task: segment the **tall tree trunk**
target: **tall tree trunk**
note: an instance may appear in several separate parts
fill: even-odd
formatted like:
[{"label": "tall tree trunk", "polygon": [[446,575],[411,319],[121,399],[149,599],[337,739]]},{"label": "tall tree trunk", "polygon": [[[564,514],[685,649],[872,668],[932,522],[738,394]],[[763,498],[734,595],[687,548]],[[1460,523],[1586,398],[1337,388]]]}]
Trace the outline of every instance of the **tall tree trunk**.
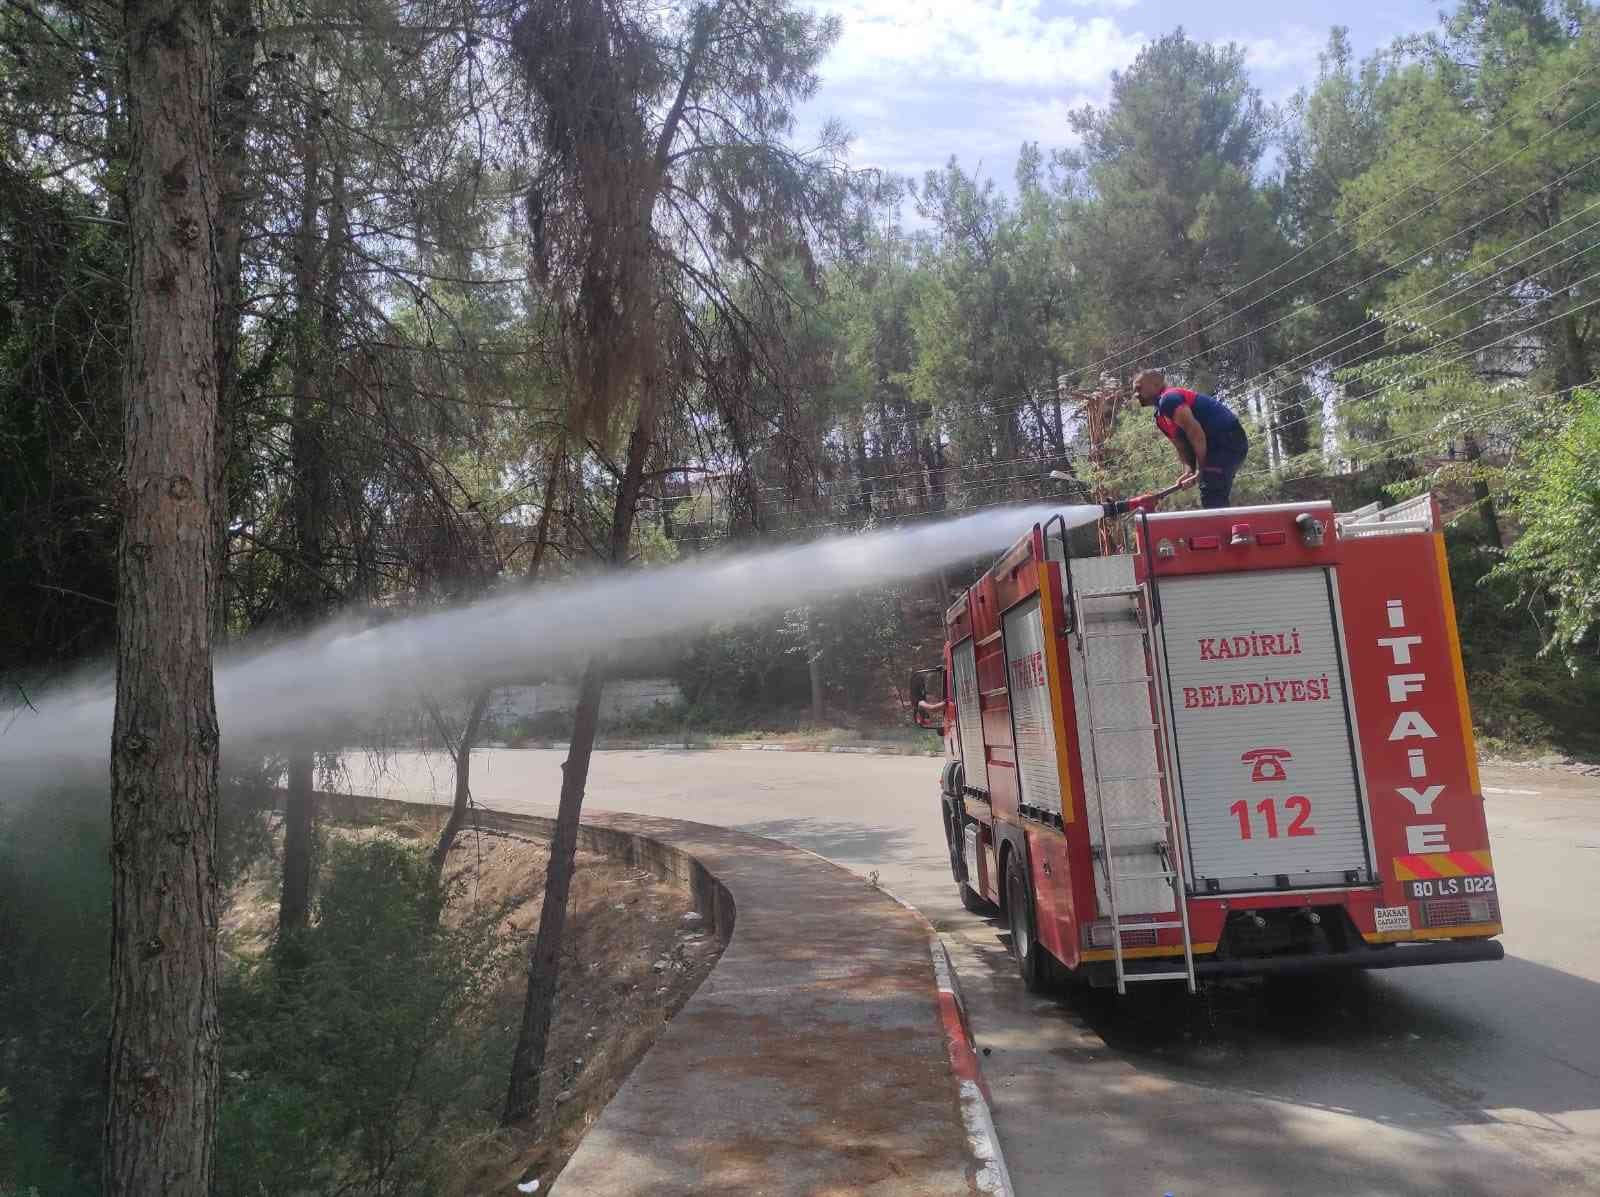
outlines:
[{"label": "tall tree trunk", "polygon": [[[1503,532],[1498,516],[1498,512],[1487,483],[1480,478],[1474,477],[1472,484],[1472,489],[1475,501],[1483,518],[1487,534],[1495,547],[1503,549],[1505,545]],[[1477,462],[1481,456],[1481,449],[1475,437],[1468,435],[1464,439],[1465,456],[1469,462]]]},{"label": "tall tree trunk", "polygon": [[112,851],[111,1007],[102,1183],[104,1194],[203,1196],[210,1190],[220,1077],[216,1004],[218,895],[214,860],[219,739],[211,660],[217,542],[215,530],[217,398],[215,233],[216,185],[212,173],[210,6],[193,0],[127,0],[124,8],[131,149],[127,183],[131,320],[126,362],[124,522],[118,556],[117,683],[110,770]]},{"label": "tall tree trunk", "polygon": [[[455,780],[452,810],[433,852],[431,862],[436,878],[442,874],[449,852],[464,823],[470,802],[470,760],[493,689],[485,686],[475,696],[460,738],[453,746]],[[558,442],[548,470],[541,511],[536,526],[535,542],[527,574],[530,583],[537,579],[549,544],[549,533],[558,485],[565,459],[566,444],[564,435]],[[434,719],[442,737],[448,742],[450,737],[441,717],[435,709]]]},{"label": "tall tree trunk", "polygon": [[[537,1111],[559,978],[559,963],[574,865],[576,838],[597,727],[604,680],[604,663],[598,655],[588,661],[580,686],[573,733],[563,775],[555,833],[552,841],[539,928],[530,952],[525,1005],[513,1058],[503,1121],[508,1124],[525,1120]],[[653,386],[648,384],[630,438],[625,469],[614,507],[608,555],[614,568],[625,564],[654,423],[655,397]]]},{"label": "tall tree trunk", "polygon": [[946,465],[941,433],[935,428],[930,438],[923,439],[922,458],[927,472],[929,487],[929,510],[936,512],[945,511],[947,504],[945,469]]},{"label": "tall tree trunk", "polygon": [[217,375],[218,419],[214,521],[219,576],[214,595],[214,625],[220,638],[226,615],[226,599],[221,579],[221,564],[226,558],[229,509],[226,480],[235,454],[238,357],[242,316],[242,245],[246,206],[244,182],[245,159],[253,96],[253,69],[259,34],[254,19],[252,0],[224,0],[219,17],[220,35],[218,97],[215,126],[218,203],[216,239],[218,294],[214,336]]},{"label": "tall tree trunk", "polygon": [[1558,381],[1563,388],[1574,388],[1588,384],[1593,376],[1589,366],[1587,342],[1582,328],[1590,317],[1584,316],[1581,321],[1577,314],[1568,313],[1560,323],[1562,344],[1558,374]]},{"label": "tall tree trunk", "polygon": [[874,513],[873,494],[874,490],[866,444],[864,424],[858,424],[855,430],[854,443],[854,451],[857,480],[859,488],[859,514],[865,519],[870,519]]},{"label": "tall tree trunk", "polygon": [[[432,854],[431,865],[436,878],[442,875],[449,852],[466,819],[470,802],[470,761],[488,704],[493,692],[492,687],[482,687],[475,695],[459,739],[451,746],[454,764],[454,792],[451,812]],[[441,734],[446,730],[439,719]]]},{"label": "tall tree trunk", "polygon": [[824,677],[821,648],[813,644],[808,655],[808,669],[811,697],[811,715],[813,723],[820,728],[825,722],[824,686]]},{"label": "tall tree trunk", "polygon": [[[318,400],[318,380],[323,367],[322,266],[327,248],[319,234],[322,194],[321,102],[313,88],[302,141],[304,172],[299,227],[296,242],[294,362],[292,374],[291,450],[296,559],[292,578],[294,618],[303,626],[313,622],[324,605],[322,528],[326,508],[325,457]],[[297,743],[290,749],[284,823],[284,858],[279,917],[279,935],[291,934],[306,927],[310,908],[311,858],[315,816],[315,749],[310,743]],[[309,76],[314,85],[316,70],[314,55]]]},{"label": "tall tree trunk", "polygon": [[314,811],[315,753],[311,748],[298,744],[291,749],[286,775],[284,863],[281,884],[279,919],[279,934],[286,935],[304,929],[309,919],[311,863]]}]

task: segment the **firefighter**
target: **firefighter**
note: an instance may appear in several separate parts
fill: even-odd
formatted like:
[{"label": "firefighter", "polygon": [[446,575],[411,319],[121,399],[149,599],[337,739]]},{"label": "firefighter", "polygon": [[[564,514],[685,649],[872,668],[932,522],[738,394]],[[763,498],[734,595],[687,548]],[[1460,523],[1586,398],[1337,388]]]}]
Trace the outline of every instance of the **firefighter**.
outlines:
[{"label": "firefighter", "polygon": [[1249,444],[1244,429],[1233,412],[1214,397],[1179,387],[1168,387],[1161,371],[1144,369],[1134,379],[1134,392],[1141,406],[1154,406],[1157,426],[1173,445],[1186,470],[1178,485],[1186,487],[1199,482],[1202,506],[1207,508],[1228,507],[1234,476],[1245,459]]}]

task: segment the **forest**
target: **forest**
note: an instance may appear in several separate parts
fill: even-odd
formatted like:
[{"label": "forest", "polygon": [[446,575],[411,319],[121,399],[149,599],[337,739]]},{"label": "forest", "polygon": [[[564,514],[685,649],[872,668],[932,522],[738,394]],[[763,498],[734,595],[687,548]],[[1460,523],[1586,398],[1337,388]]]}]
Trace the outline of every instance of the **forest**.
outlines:
[{"label": "forest", "polygon": [[[0,674],[10,704],[23,706],[57,674],[115,654],[125,585],[144,559],[118,549],[145,513],[130,482],[142,387],[174,349],[147,330],[187,309],[215,410],[199,485],[209,500],[203,611],[215,650],[279,642],[336,618],[378,622],[583,575],[893,526],[1046,497],[1074,503],[1151,490],[1181,471],[1129,389],[1143,367],[1230,404],[1251,435],[1234,502],[1330,496],[1342,508],[1429,491],[1441,496],[1475,720],[1486,747],[1507,753],[1600,752],[1600,388],[1600,10],[1577,0],[1465,0],[1430,30],[1359,59],[1345,30],[1330,31],[1317,74],[1281,104],[1262,98],[1242,49],[1167,32],[1114,75],[1105,101],[1075,110],[1052,144],[1024,144],[1014,178],[997,180],[954,158],[922,178],[896,178],[853,161],[848,128],[797,139],[800,109],[826,104],[826,60],[841,28],[795,0],[128,0],[0,0]],[[838,725],[869,735],[902,721],[906,671],[937,662],[938,613],[967,578],[946,572],[708,631],[637,662],[595,660],[580,674],[575,722],[553,729],[591,746],[605,677],[668,672],[686,695],[662,725],[723,731]],[[105,827],[93,803],[47,816],[95,869],[26,855],[41,813],[0,811],[6,911],[34,884],[71,897],[0,951],[0,1006],[26,999],[33,1021],[0,1034],[0,1181],[68,1193],[100,1173],[100,1039],[75,1029],[113,1019],[103,968]],[[350,932],[315,916],[317,779],[346,746],[331,734],[226,759],[222,787],[255,797],[286,787],[282,843],[224,809],[220,852],[282,855],[286,969],[348,1026],[356,997],[317,941]],[[374,1125],[311,1133],[272,1094],[223,1085],[219,1192],[311,1192],[322,1173],[274,1174],[264,1161],[295,1140],[348,1164]],[[452,1076],[405,1108],[413,1143],[525,1112]],[[417,1035],[471,995],[484,949],[466,931],[428,940],[436,1006],[396,1012]],[[141,205],[203,201],[198,291],[141,234]],[[489,683],[420,698],[416,734],[463,757],[481,732]],[[289,1031],[281,984],[262,980],[228,999],[253,1036],[239,1048],[264,1069]],[[182,101],[209,166],[190,175],[150,158],[150,130]],[[438,1177],[417,1166],[346,1168],[346,1192],[430,1192]],[[187,93],[158,78],[156,46],[190,48]],[[30,969],[46,933],[72,946],[55,971]],[[437,870],[419,869],[404,900],[438,903]],[[363,861],[329,874],[357,895]]]}]

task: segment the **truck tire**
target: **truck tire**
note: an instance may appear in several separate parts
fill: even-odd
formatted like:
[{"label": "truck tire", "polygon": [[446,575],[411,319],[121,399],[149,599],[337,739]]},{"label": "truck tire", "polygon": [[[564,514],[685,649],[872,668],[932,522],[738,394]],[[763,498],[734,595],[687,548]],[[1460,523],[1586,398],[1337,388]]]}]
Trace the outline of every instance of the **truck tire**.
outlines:
[{"label": "truck tire", "polygon": [[968,912],[987,917],[998,913],[995,905],[982,896],[978,891],[961,880],[962,862],[962,842],[965,831],[964,827],[965,819],[961,806],[956,805],[952,808],[947,808],[946,829],[951,855],[951,866],[962,905]]},{"label": "truck tire", "polygon": [[992,916],[997,913],[996,907],[990,902],[965,883],[958,880],[957,884],[962,904],[967,911],[985,917]]},{"label": "truck tire", "polygon": [[1053,972],[1047,953],[1038,942],[1034,931],[1027,879],[1024,869],[1014,854],[1008,861],[1006,871],[1006,910],[1012,941],[1012,953],[1017,962],[1026,992],[1043,993],[1051,987]]}]

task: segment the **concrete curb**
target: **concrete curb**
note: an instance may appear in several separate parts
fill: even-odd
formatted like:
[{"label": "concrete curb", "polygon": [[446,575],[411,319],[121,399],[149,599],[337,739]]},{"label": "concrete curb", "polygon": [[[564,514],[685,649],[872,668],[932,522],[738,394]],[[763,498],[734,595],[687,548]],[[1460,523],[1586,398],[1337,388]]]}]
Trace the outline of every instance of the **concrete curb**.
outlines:
[{"label": "concrete curb", "polygon": [[[721,961],[661,1032],[587,1133],[554,1185],[557,1192],[615,1197],[688,1197],[708,1192],[747,1192],[779,1197],[858,1192],[887,1197],[966,1192],[1010,1197],[1012,1190],[998,1146],[965,1014],[942,943],[926,918],[902,900],[815,853],[726,828],[617,812],[594,812],[578,828],[578,844],[689,885],[710,929],[726,945]],[[546,815],[478,809],[480,824],[495,831],[550,836],[555,822]],[[359,817],[418,810],[417,804],[329,795],[328,808]]]},{"label": "concrete curb", "polygon": [[1000,1197],[1013,1197],[1014,1191],[993,1120],[990,1092],[983,1076],[965,1007],[956,980],[956,975],[944,942],[935,931],[930,946],[952,1067],[957,1079],[970,1147],[979,1164],[975,1183],[980,1191]]},{"label": "concrete curb", "polygon": [[[682,752],[730,751],[797,752],[915,757],[936,760],[941,754],[936,750],[917,750],[907,747],[880,744],[832,745],[816,743],[779,743],[745,742],[709,743],[674,741],[619,741],[596,744],[595,752],[667,751]],[[493,750],[516,751],[521,750],[562,751],[570,747],[566,741],[526,741],[513,748],[503,743],[492,743],[484,746]]]},{"label": "concrete curb", "polygon": [[[875,889],[912,914],[926,931],[939,1001],[940,1015],[970,1148],[976,1164],[975,1186],[979,1192],[997,1197],[1014,1197],[1014,1191],[995,1127],[991,1108],[992,1096],[982,1072],[974,1038],[949,951],[937,929],[917,907],[885,887],[872,882]],[[810,849],[794,848],[837,867],[841,867]]]},{"label": "concrete curb", "polygon": [[980,1060],[954,966],[942,937],[920,910],[881,885],[878,890],[915,915],[926,928],[952,1071],[956,1079],[970,1147],[978,1166],[975,1184],[980,1192],[998,1197],[1014,1197],[1014,1191],[993,1120],[990,1091],[982,1073]]}]

